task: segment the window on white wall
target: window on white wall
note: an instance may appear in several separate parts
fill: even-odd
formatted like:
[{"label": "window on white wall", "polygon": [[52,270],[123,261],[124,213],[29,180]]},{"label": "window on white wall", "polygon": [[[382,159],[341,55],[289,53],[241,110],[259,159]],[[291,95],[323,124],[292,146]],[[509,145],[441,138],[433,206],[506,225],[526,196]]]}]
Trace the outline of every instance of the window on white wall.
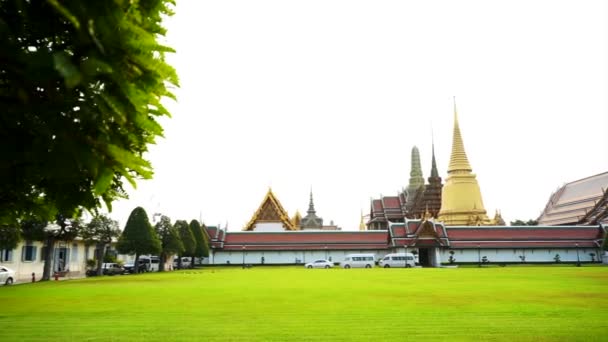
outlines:
[{"label": "window on white wall", "polygon": [[21,259],[22,261],[31,262],[36,260],[36,256],[37,248],[36,246],[33,246],[31,241],[26,241],[26,245],[22,246],[22,254]]},{"label": "window on white wall", "polygon": [[78,262],[78,246],[75,242],[72,246],[72,254],[71,256],[72,262]]},{"label": "window on white wall", "polygon": [[47,247],[45,246],[44,245],[41,249],[40,256],[40,262],[44,262],[45,260],[46,251]]},{"label": "window on white wall", "polygon": [[0,262],[12,262],[13,260],[13,250],[9,249],[3,249],[5,250],[0,250]]}]

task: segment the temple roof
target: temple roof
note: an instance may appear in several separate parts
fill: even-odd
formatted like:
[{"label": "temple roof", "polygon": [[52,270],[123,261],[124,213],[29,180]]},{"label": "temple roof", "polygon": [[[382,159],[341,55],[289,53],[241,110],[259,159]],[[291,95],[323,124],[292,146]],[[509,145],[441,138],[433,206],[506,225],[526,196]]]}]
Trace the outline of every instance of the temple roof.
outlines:
[{"label": "temple roof", "polygon": [[550,198],[543,211],[538,219],[540,225],[562,225],[582,223],[587,214],[593,210],[598,210],[597,204],[600,204],[608,189],[608,171],[600,174],[574,181],[566,184],[553,193]]},{"label": "temple roof", "polygon": [[265,232],[250,231],[240,232],[228,232],[210,226],[207,230],[212,237],[211,244],[213,249],[234,250],[370,250],[389,249],[397,247],[430,247],[471,248],[599,248],[604,236],[604,229],[598,226],[525,226],[517,227],[507,226],[485,227],[456,226],[448,227],[438,222],[424,220],[408,220],[404,223],[391,224],[388,230],[364,231],[299,231]]},{"label": "temple roof", "polygon": [[338,249],[382,249],[387,248],[387,244],[386,231],[353,231],[349,232],[343,231],[286,231],[284,232],[232,232],[228,233],[223,245],[223,249],[232,250],[319,250],[330,248],[333,250]]},{"label": "temple roof", "polygon": [[295,230],[295,228],[287,213],[278,200],[270,188],[259,207],[243,230],[253,230],[257,222],[281,222],[286,230]]},{"label": "temple roof", "polygon": [[312,189],[311,189],[310,193],[309,206],[306,217],[301,218],[300,225],[301,228],[321,228],[323,225],[323,219],[317,216],[315,211],[313,198]]}]

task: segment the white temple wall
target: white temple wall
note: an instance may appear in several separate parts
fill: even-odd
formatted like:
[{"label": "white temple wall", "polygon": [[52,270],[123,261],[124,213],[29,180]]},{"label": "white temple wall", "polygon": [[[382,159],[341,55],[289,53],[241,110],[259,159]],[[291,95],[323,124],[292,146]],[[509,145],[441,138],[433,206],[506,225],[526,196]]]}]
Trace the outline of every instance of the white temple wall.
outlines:
[{"label": "white temple wall", "polygon": [[[525,263],[555,263],[555,255],[559,254],[561,262],[573,263],[578,261],[585,262],[592,262],[591,252],[596,263],[601,261],[602,254],[599,249],[582,248],[578,249],[578,260],[576,249],[566,249],[562,248],[550,249],[464,249],[446,249],[434,248],[433,255],[429,255],[432,263],[436,260],[443,264],[449,264],[450,251],[454,251],[455,263],[478,263],[485,255],[490,263],[522,263],[520,256],[525,256]],[[384,250],[333,250],[297,251],[233,251],[215,250],[209,260],[209,264],[220,265],[231,264],[235,265],[248,264],[261,264],[264,257],[264,264],[304,264],[319,259],[330,259],[334,262],[341,262],[347,254],[358,253],[374,253],[377,261],[387,254],[407,251],[403,248],[393,248]],[[407,252],[413,252],[416,248],[408,248]]]},{"label": "white temple wall", "polygon": [[530,263],[540,262],[543,263],[554,263],[556,255],[558,254],[561,262],[577,262],[578,259],[580,262],[592,262],[591,252],[594,254],[593,258],[597,263],[598,259],[598,249],[582,248],[578,249],[578,258],[576,249],[557,248],[553,249],[482,249],[440,249],[441,263],[449,263],[450,251],[454,251],[453,257],[456,263],[464,262],[467,263],[478,263],[485,255],[490,263],[522,263],[522,257],[525,257],[525,262]]},{"label": "white temple wall", "polygon": [[241,265],[242,264],[262,264],[262,256],[264,259],[264,264],[304,264],[319,259],[330,259],[334,262],[342,262],[346,254],[359,253],[371,253],[375,254],[377,260],[387,254],[391,253],[393,250],[331,250],[304,251],[233,251],[215,250],[211,259],[210,257],[210,264],[220,265],[231,264]]}]

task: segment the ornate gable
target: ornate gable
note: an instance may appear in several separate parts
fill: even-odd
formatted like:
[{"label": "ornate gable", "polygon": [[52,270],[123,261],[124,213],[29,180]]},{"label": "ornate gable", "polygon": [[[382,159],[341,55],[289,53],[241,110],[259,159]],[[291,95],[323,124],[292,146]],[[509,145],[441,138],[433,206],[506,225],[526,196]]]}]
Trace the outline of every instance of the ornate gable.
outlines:
[{"label": "ornate gable", "polygon": [[282,223],[284,228],[287,230],[298,230],[296,228],[290,219],[287,213],[273,193],[270,187],[267,193],[259,208],[256,211],[249,222],[243,230],[247,231],[254,230],[256,223],[261,222],[275,222]]}]

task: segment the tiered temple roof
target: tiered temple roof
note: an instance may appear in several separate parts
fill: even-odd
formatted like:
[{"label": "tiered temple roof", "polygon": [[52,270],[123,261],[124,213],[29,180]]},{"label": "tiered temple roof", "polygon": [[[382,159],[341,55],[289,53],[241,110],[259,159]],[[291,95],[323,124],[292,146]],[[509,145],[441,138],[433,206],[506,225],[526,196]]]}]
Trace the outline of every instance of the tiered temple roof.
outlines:
[{"label": "tiered temple roof", "polygon": [[553,193],[540,216],[538,220],[539,225],[560,225],[589,224],[608,223],[608,171],[600,174],[574,181],[566,184]]},{"label": "tiered temple roof", "polygon": [[257,223],[278,223],[282,224],[283,228],[287,230],[294,230],[298,229],[294,226],[287,213],[270,188],[269,188],[267,193],[259,207],[253,215],[249,222],[242,230],[254,230]]},{"label": "tiered temple roof", "polygon": [[307,211],[307,215],[301,219],[300,224],[301,229],[321,229],[323,226],[323,219],[317,216],[314,206],[312,190],[311,188],[310,194],[309,207]]}]

